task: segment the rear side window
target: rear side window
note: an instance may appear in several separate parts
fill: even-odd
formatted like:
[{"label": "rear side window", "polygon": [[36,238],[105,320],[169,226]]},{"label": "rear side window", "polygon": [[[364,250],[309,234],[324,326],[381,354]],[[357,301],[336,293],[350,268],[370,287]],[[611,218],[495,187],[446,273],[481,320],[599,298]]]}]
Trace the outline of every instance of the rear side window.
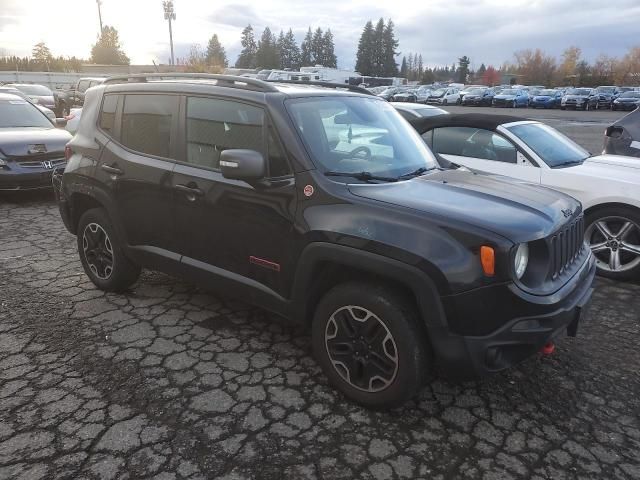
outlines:
[{"label": "rear side window", "polygon": [[88,89],[89,85],[89,81],[87,80],[83,80],[79,82],[77,90],[82,93],[86,91]]},{"label": "rear side window", "polygon": [[463,127],[447,127],[434,129],[431,148],[439,154],[445,154],[468,157],[487,160],[491,160],[515,164],[517,159],[517,152],[514,146],[502,137],[490,131],[482,129]]},{"label": "rear side window", "polygon": [[167,158],[171,156],[172,132],[173,119],[178,109],[178,97],[170,95],[132,95],[125,95],[122,117],[121,134],[121,143],[125,146],[140,153]]},{"label": "rear side window", "polygon": [[99,125],[102,130],[113,136],[114,132],[113,132],[115,125],[115,114],[119,97],[119,95],[106,95],[103,101],[99,119]]}]

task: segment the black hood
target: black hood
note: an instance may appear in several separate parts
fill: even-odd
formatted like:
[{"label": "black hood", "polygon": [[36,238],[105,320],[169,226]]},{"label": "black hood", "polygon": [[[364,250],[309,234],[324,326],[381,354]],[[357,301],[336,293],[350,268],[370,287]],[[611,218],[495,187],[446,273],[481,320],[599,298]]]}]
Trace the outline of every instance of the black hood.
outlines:
[{"label": "black hood", "polygon": [[[18,156],[26,156],[34,154],[57,152],[64,152],[65,145],[73,136],[65,130],[54,128],[8,128],[6,129],[0,128],[0,152],[9,157]],[[37,151],[32,147],[35,145],[45,145],[46,152]]]},{"label": "black hood", "polygon": [[354,195],[404,207],[464,222],[498,234],[516,243],[530,241],[548,236],[581,211],[580,203],[568,195],[543,187],[502,177],[475,173],[464,170],[444,170],[422,176],[408,181],[378,185],[349,185],[349,189]]}]

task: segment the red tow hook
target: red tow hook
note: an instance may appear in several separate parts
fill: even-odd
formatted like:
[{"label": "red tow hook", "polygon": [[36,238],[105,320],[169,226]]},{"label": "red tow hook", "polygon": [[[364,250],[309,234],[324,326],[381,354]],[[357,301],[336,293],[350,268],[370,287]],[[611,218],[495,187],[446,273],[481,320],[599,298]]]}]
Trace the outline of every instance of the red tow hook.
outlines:
[{"label": "red tow hook", "polygon": [[555,347],[554,343],[550,342],[546,344],[540,349],[540,353],[542,353],[544,355],[550,355],[555,351]]}]

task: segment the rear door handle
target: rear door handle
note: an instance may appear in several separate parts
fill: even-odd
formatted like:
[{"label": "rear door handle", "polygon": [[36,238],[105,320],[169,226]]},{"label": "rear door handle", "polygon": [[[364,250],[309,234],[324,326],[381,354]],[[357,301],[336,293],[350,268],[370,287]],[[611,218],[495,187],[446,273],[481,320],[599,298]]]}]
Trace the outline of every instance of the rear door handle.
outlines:
[{"label": "rear door handle", "polygon": [[203,196],[204,192],[196,186],[192,187],[187,185],[179,184],[174,186],[175,190],[176,190],[187,195],[188,200],[193,201],[196,196]]},{"label": "rear door handle", "polygon": [[125,172],[122,169],[106,165],[101,165],[101,169],[110,174],[115,175],[121,175]]}]

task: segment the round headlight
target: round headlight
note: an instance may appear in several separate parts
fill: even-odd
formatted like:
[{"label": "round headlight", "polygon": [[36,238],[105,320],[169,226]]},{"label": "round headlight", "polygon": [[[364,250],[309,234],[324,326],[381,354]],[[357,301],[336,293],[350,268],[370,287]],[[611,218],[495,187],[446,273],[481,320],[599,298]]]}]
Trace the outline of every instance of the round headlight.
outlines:
[{"label": "round headlight", "polygon": [[514,269],[517,279],[521,279],[525,272],[528,264],[529,258],[529,249],[527,244],[520,244],[517,249],[514,259]]}]

